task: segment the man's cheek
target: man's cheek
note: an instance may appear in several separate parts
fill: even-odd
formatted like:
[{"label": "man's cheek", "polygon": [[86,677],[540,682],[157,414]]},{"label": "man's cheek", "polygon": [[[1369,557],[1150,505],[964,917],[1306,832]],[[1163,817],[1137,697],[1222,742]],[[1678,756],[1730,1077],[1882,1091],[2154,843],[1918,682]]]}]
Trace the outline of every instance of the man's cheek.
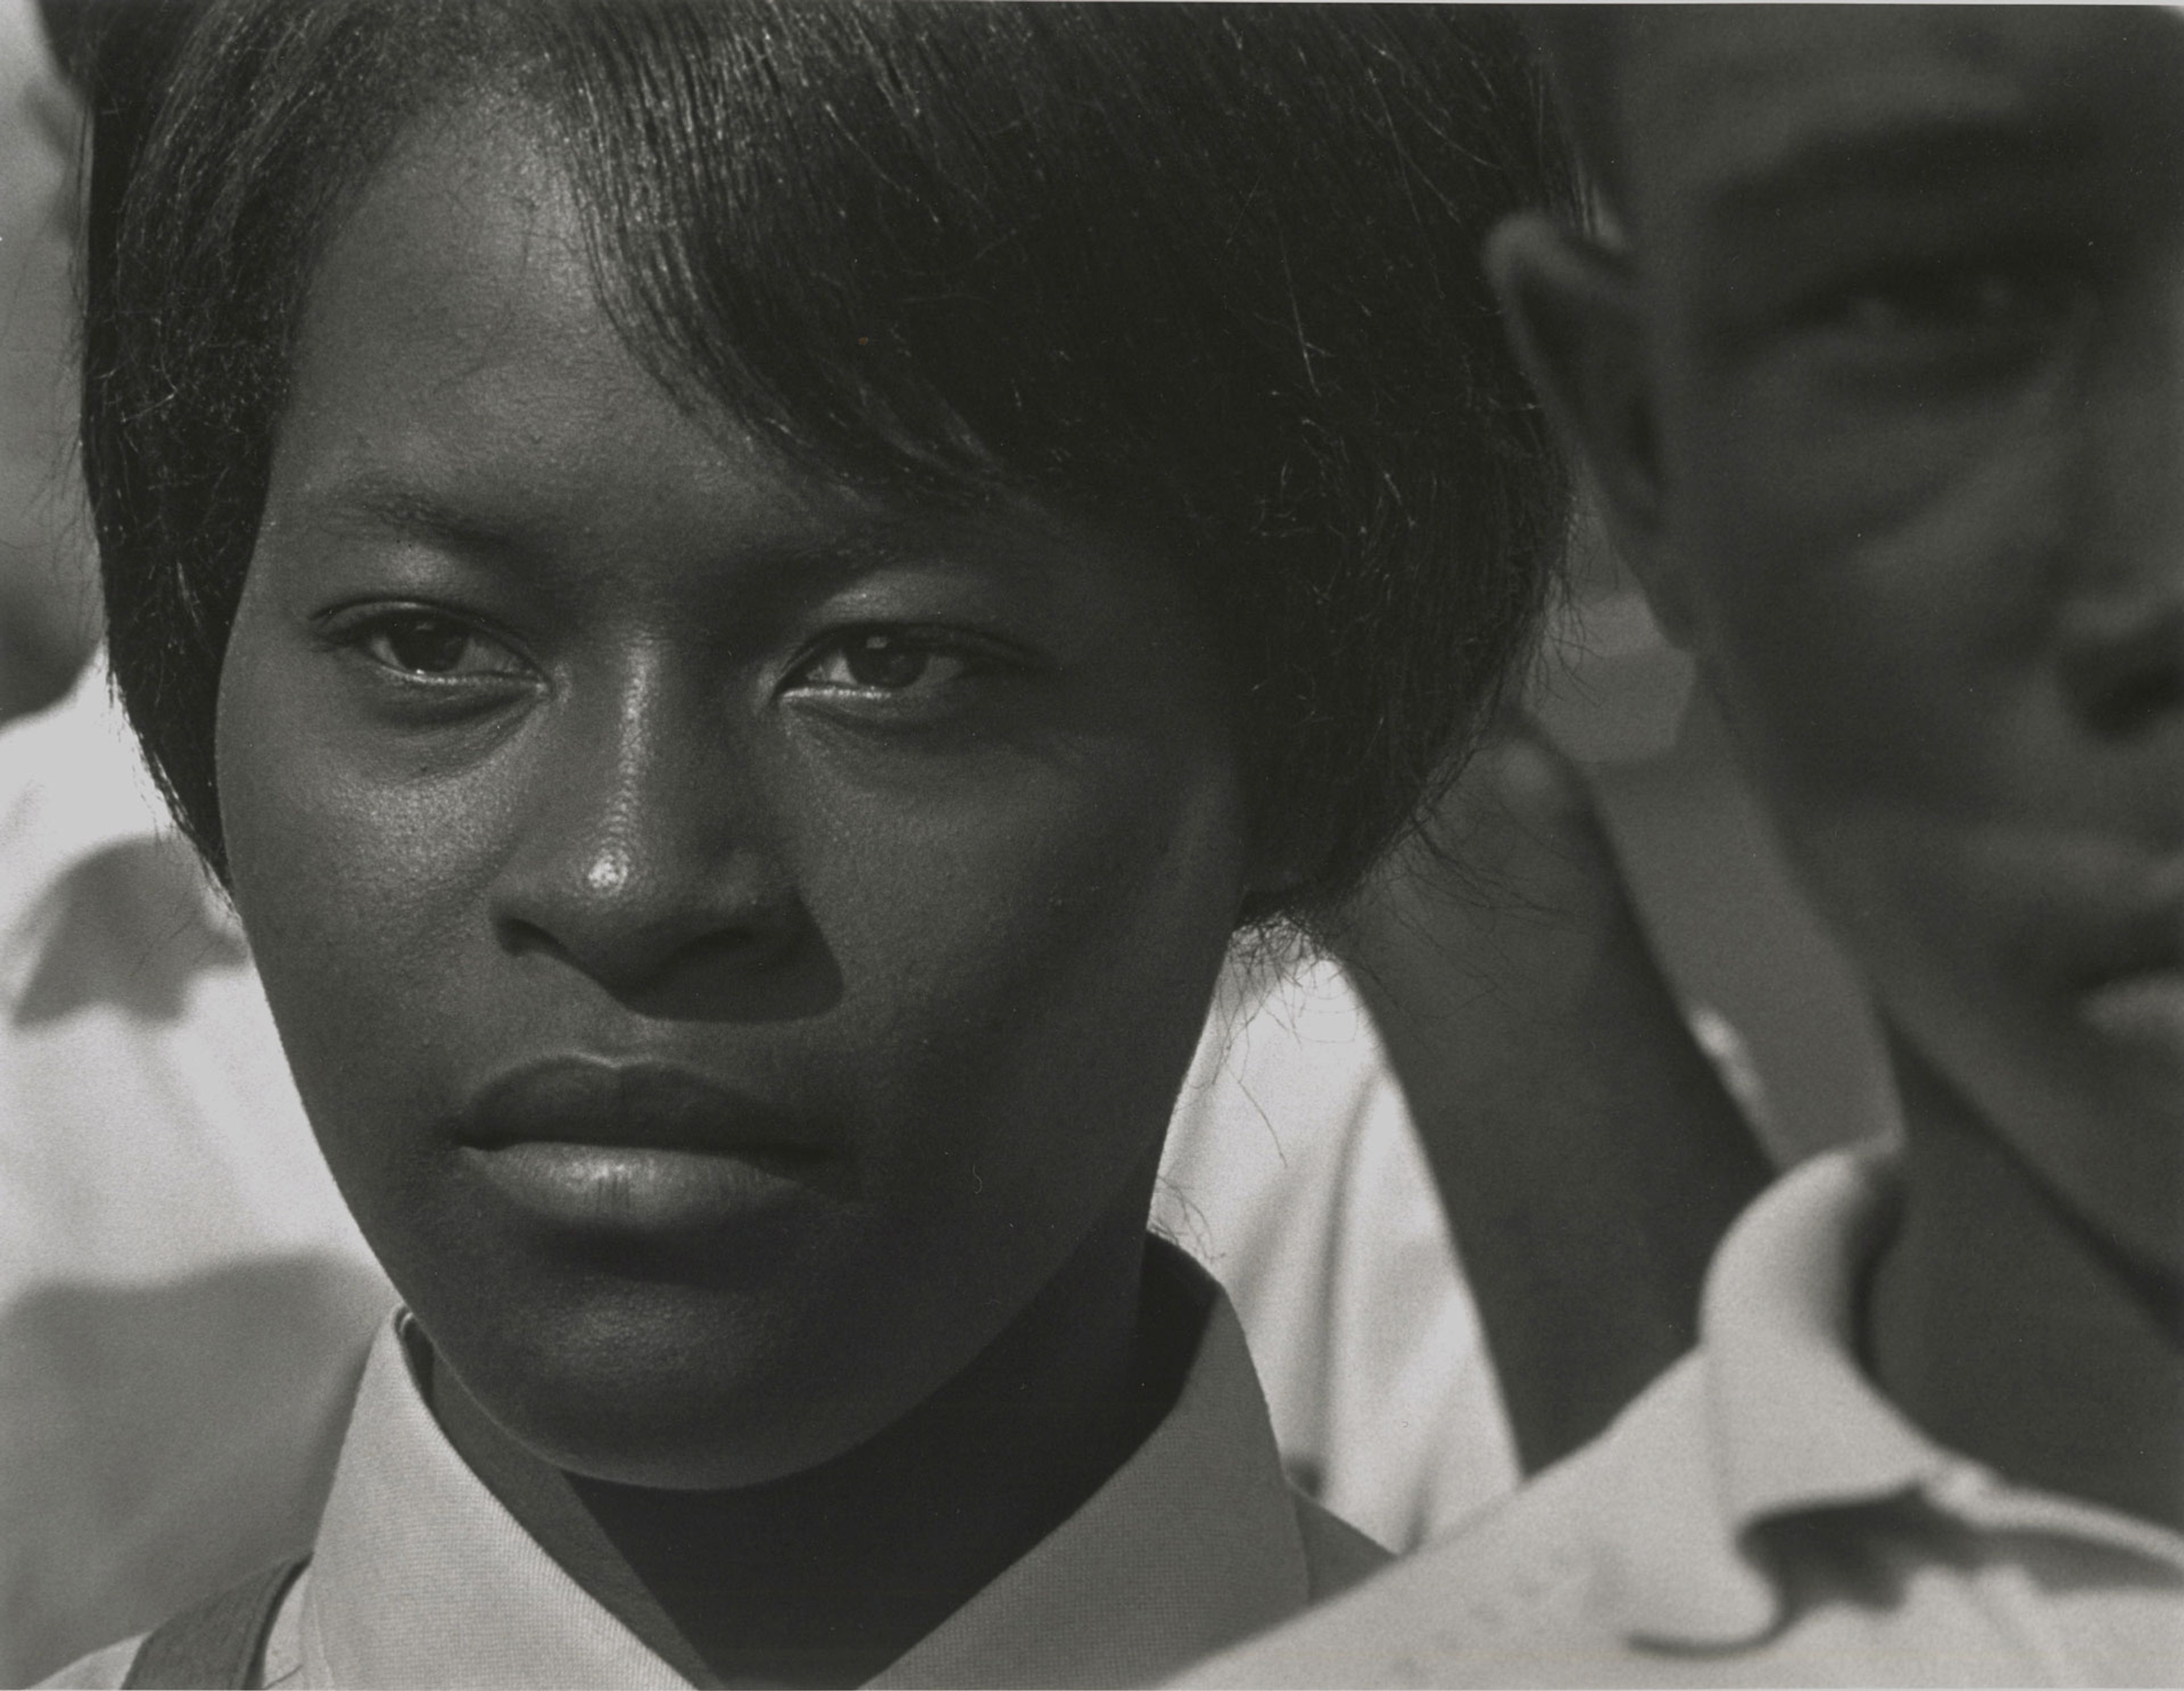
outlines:
[{"label": "man's cheek", "polygon": [[1695,343],[1688,362],[1665,372],[1661,401],[1664,457],[1674,482],[1714,480],[1741,489],[1756,517],[1751,532],[1805,537],[1816,551],[1845,551],[1914,520],[1921,511],[1968,486],[1984,499],[2051,477],[2067,446],[2075,410],[2063,368],[2043,368],[2014,383],[1999,382],[1931,393],[1884,371],[1854,370],[1786,336],[1738,357],[1711,356]]}]

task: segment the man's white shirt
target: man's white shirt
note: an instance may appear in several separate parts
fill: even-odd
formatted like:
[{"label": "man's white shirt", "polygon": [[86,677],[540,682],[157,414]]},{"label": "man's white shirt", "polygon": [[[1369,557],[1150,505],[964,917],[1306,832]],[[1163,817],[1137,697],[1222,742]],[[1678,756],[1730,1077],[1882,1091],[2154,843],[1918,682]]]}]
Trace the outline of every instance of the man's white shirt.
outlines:
[{"label": "man's white shirt", "polygon": [[1894,1228],[1902,1182],[1894,1150],[1869,1148],[1824,1153],[1782,1178],[1741,1216],[1719,1250],[1706,1284],[1700,1345],[1638,1397],[1606,1432],[1463,1531],[1435,1544],[1330,1603],[1194,1669],[1178,1683],[1202,1686],[2184,1685],[2184,1536],[2148,1521],[2022,1484],[1936,1443],[1879,1392],[1858,1353],[1858,1308],[1870,1265]]}]

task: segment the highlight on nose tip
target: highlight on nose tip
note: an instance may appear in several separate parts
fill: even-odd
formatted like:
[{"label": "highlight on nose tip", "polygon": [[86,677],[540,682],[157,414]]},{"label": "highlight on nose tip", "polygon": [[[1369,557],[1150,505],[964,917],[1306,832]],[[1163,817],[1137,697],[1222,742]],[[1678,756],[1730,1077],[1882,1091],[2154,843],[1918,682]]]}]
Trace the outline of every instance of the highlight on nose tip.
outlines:
[{"label": "highlight on nose tip", "polygon": [[596,895],[610,896],[621,893],[628,887],[632,873],[627,852],[611,848],[602,852],[588,866],[583,877],[586,891]]},{"label": "highlight on nose tip", "polygon": [[763,970],[793,948],[802,920],[798,896],[770,864],[746,850],[692,857],[644,854],[611,841],[566,854],[546,854],[511,866],[493,898],[495,925],[505,949],[553,956],[618,994],[649,991],[671,976]]}]

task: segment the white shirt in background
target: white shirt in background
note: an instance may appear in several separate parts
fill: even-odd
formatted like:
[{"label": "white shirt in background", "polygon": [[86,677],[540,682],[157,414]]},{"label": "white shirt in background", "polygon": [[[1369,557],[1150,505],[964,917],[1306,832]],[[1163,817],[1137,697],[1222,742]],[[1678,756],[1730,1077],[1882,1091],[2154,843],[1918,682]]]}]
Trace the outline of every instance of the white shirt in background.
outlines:
[{"label": "white shirt in background", "polygon": [[1468,1517],[1516,1486],[1518,1464],[1477,1313],[1460,1276],[1451,1237],[1412,1120],[1368,1014],[1337,964],[1290,956],[1252,961],[1240,954],[1224,976],[1171,1127],[1152,1224],[1205,1262],[1228,1290],[1243,1321],[1292,1480],[1338,1515],[1400,1554]]}]

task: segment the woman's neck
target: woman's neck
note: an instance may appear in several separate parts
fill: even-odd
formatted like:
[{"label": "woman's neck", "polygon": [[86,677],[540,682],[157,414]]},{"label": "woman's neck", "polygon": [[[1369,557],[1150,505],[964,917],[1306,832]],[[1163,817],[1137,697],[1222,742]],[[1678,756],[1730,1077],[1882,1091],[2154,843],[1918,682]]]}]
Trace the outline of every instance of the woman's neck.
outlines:
[{"label": "woman's neck", "polygon": [[962,1374],[898,1422],[830,1464],[767,1485],[727,1492],[671,1492],[571,1477],[531,1455],[488,1418],[447,1368],[434,1370],[431,1401],[444,1432],[475,1472],[574,1578],[679,1672],[699,1684],[855,1685],[874,1677],[1071,1516],[1135,1449],[1173,1405],[1195,1350],[1199,1313],[1159,1277],[1144,1277],[1143,1204],[1134,1215],[1095,1231],[1027,1310]]},{"label": "woman's neck", "polygon": [[1867,1292],[1866,1354],[1883,1391],[1934,1438],[2019,1482],[2093,1502],[2184,1531],[2184,1340],[2176,1326],[2176,1291],[2125,1261],[2063,1206],[2040,1177],[1901,1039],[1895,1053],[1906,1113],[1906,1200],[1901,1227],[1875,1265]]}]

